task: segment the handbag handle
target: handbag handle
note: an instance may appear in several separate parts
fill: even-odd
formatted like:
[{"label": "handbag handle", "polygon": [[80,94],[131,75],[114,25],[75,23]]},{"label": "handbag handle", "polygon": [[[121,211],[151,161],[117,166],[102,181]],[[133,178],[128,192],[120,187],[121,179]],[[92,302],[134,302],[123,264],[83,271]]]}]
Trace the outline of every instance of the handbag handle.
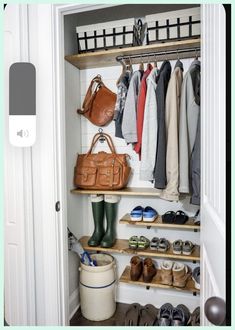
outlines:
[{"label": "handbag handle", "polygon": [[[90,84],[85,97],[82,108],[83,108],[83,110],[79,109],[77,109],[77,113],[79,114],[83,114],[89,111],[92,104],[95,98],[97,92],[100,87],[104,85],[103,83],[100,75],[97,75],[97,76],[93,78]],[[92,92],[92,88],[95,82],[97,85],[93,93]]]},{"label": "handbag handle", "polygon": [[[105,136],[106,140],[107,143],[110,149],[113,154],[116,154],[116,151],[112,140],[110,136],[106,133],[102,133],[102,136]],[[86,155],[92,154],[91,153],[93,148],[99,139],[100,137],[100,133],[98,133],[93,137],[90,148],[87,153]]]}]

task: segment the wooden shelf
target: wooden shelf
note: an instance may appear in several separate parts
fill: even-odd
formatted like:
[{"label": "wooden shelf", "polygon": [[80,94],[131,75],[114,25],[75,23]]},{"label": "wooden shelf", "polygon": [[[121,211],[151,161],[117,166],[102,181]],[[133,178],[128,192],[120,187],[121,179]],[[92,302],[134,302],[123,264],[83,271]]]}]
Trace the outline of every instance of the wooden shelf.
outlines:
[{"label": "wooden shelf", "polygon": [[127,266],[124,271],[119,280],[119,282],[127,283],[130,284],[139,285],[147,287],[151,287],[169,289],[173,289],[186,292],[186,291],[191,292],[195,294],[199,294],[200,292],[200,290],[196,289],[194,283],[194,281],[190,278],[187,283],[185,288],[180,288],[167,285],[161,284],[161,270],[159,269],[158,268],[157,273],[153,279],[151,283],[147,283],[143,282],[142,275],[141,278],[137,281],[132,281],[130,278],[130,266]]},{"label": "wooden shelf", "polygon": [[142,250],[138,249],[136,250],[130,249],[128,244],[128,240],[122,239],[118,239],[116,240],[116,244],[111,248],[104,248],[99,246],[97,247],[92,247],[88,246],[88,242],[89,236],[84,236],[79,240],[85,250],[90,251],[99,251],[112,253],[127,254],[131,254],[148,257],[147,256],[154,258],[154,257],[163,258],[182,260],[192,262],[200,262],[200,246],[196,245],[193,252],[190,256],[184,255],[177,255],[173,253],[172,246],[169,248],[167,252],[160,252],[153,250],[150,249],[150,248]]},{"label": "wooden shelf", "polygon": [[181,229],[193,230],[197,231],[200,230],[200,225],[195,225],[193,221],[193,218],[189,218],[187,222],[186,223],[182,225],[176,224],[167,224],[162,222],[162,218],[163,217],[159,216],[154,220],[154,222],[134,221],[133,222],[130,218],[130,214],[127,214],[123,216],[119,221],[120,224],[125,224],[137,226],[141,226],[141,227],[145,226],[149,228],[151,227],[155,227],[171,229],[178,229],[183,230]]},{"label": "wooden shelf", "polygon": [[158,190],[154,188],[142,188],[136,187],[130,188],[132,187],[128,187],[118,190],[95,190],[77,189],[73,189],[69,191],[74,194],[85,195],[97,194],[114,195],[137,196],[154,196],[152,197],[160,196],[160,194]]},{"label": "wooden shelf", "polygon": [[[80,69],[94,68],[111,66],[115,65],[119,65],[116,60],[116,56],[124,56],[134,54],[139,54],[149,52],[160,52],[170,50],[179,50],[189,48],[195,48],[200,46],[200,38],[192,39],[159,43],[143,46],[131,47],[125,48],[105,50],[94,52],[80,54],[70,55],[65,56],[65,60]],[[190,53],[189,52],[180,54],[180,58],[186,58],[195,57],[195,53],[194,51]],[[178,56],[177,53],[166,55],[169,60],[173,59],[177,59]],[[158,55],[156,60],[161,61],[165,59],[165,55]],[[134,60],[131,62],[134,63]]]}]

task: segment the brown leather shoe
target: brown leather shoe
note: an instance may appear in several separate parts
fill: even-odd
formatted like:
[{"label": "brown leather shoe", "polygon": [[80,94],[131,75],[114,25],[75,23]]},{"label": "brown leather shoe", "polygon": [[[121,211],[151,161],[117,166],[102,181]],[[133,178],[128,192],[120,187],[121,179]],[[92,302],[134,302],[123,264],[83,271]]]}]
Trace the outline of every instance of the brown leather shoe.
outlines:
[{"label": "brown leather shoe", "polygon": [[142,273],[143,269],[143,263],[140,257],[136,256],[133,256],[130,261],[131,266],[130,275],[132,281],[138,281]]},{"label": "brown leather shoe", "polygon": [[157,271],[152,259],[150,258],[145,258],[144,262],[143,271],[143,281],[147,283],[150,283],[155,275]]}]

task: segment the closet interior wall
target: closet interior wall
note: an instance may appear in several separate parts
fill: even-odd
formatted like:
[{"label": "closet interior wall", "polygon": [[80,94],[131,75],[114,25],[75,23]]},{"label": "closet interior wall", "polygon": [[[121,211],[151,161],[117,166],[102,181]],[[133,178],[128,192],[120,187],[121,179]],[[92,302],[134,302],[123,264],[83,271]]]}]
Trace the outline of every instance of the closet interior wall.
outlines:
[{"label": "closet interior wall", "polygon": [[[66,122],[66,158],[67,166],[66,170],[67,178],[67,219],[69,228],[78,239],[84,235],[89,236],[93,233],[93,222],[90,198],[89,196],[75,195],[70,193],[70,190],[73,186],[73,176],[77,153],[86,153],[90,145],[93,136],[98,132],[98,128],[92,124],[86,119],[76,113],[76,109],[81,105],[90,82],[93,77],[100,74],[107,87],[116,93],[116,82],[121,72],[121,65],[110,67],[79,70],[69,63],[65,61],[65,100]],[[164,237],[172,241],[177,239],[190,240],[196,244],[200,244],[200,235],[190,230],[184,230],[153,228],[129,226],[119,224],[119,219],[125,214],[130,212],[135,206],[140,205],[144,207],[149,205],[156,209],[160,215],[170,210],[176,211],[181,210],[185,211],[189,216],[193,216],[199,207],[191,205],[188,197],[177,202],[168,202],[157,197],[129,196],[122,196],[118,208],[118,212],[116,224],[117,234],[117,238],[128,239],[134,235],[138,236],[143,235],[150,239],[155,236],[159,237]],[[177,291],[173,289],[163,289],[151,288],[147,290],[143,287],[121,283],[117,287],[117,302],[129,303],[138,302],[143,305],[151,303],[158,307],[167,302],[169,302],[176,306],[181,303],[185,303],[191,311],[199,305],[199,296],[195,296],[191,293]],[[103,128],[105,133],[111,134],[118,153],[126,153],[130,155],[130,164],[132,168],[132,175],[128,185],[132,187],[153,187],[152,183],[139,180],[139,171],[140,163],[138,159],[138,155],[133,151],[131,145],[126,145],[124,140],[115,137],[115,126],[113,120],[109,125]],[[73,252],[69,252],[69,302],[70,316],[72,316],[79,304],[79,293],[78,288],[79,278],[79,274],[78,270],[79,262],[77,255]],[[123,271],[130,261],[132,255],[125,255],[113,254],[117,263],[117,267],[118,279]],[[71,39],[65,42],[65,54],[73,54],[71,50],[74,46]],[[109,151],[107,145],[99,142],[94,150],[96,152],[102,150]],[[65,39],[75,20],[72,19],[65,24]],[[182,59],[184,66],[184,73],[186,73],[193,59]],[[199,264],[187,263],[193,270]],[[156,265],[160,265],[161,259],[155,257]],[[174,67],[176,60],[171,60],[172,70]],[[133,68],[138,70],[138,65],[134,65]],[[158,63],[160,69],[161,62]]]}]

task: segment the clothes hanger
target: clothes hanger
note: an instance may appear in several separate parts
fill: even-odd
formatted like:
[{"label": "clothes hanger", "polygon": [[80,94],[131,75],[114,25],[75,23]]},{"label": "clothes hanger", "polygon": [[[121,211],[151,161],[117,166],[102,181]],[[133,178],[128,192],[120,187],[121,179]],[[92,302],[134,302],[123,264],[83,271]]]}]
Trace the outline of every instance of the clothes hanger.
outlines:
[{"label": "clothes hanger", "polygon": [[139,71],[144,71],[144,64],[142,58],[142,54],[140,58],[141,62],[139,64]]},{"label": "clothes hanger", "polygon": [[168,59],[166,51],[165,52],[165,61],[168,61]]},{"label": "clothes hanger", "polygon": [[119,62],[120,62],[122,66],[122,70],[121,74],[116,83],[118,85],[120,82],[122,78],[126,72],[127,67],[125,62],[124,62],[122,58]]},{"label": "clothes hanger", "polygon": [[180,61],[178,50],[177,48],[177,60]]},{"label": "clothes hanger", "polygon": [[157,68],[158,68],[158,66],[156,54],[154,56],[155,60],[154,61],[154,67]]}]

